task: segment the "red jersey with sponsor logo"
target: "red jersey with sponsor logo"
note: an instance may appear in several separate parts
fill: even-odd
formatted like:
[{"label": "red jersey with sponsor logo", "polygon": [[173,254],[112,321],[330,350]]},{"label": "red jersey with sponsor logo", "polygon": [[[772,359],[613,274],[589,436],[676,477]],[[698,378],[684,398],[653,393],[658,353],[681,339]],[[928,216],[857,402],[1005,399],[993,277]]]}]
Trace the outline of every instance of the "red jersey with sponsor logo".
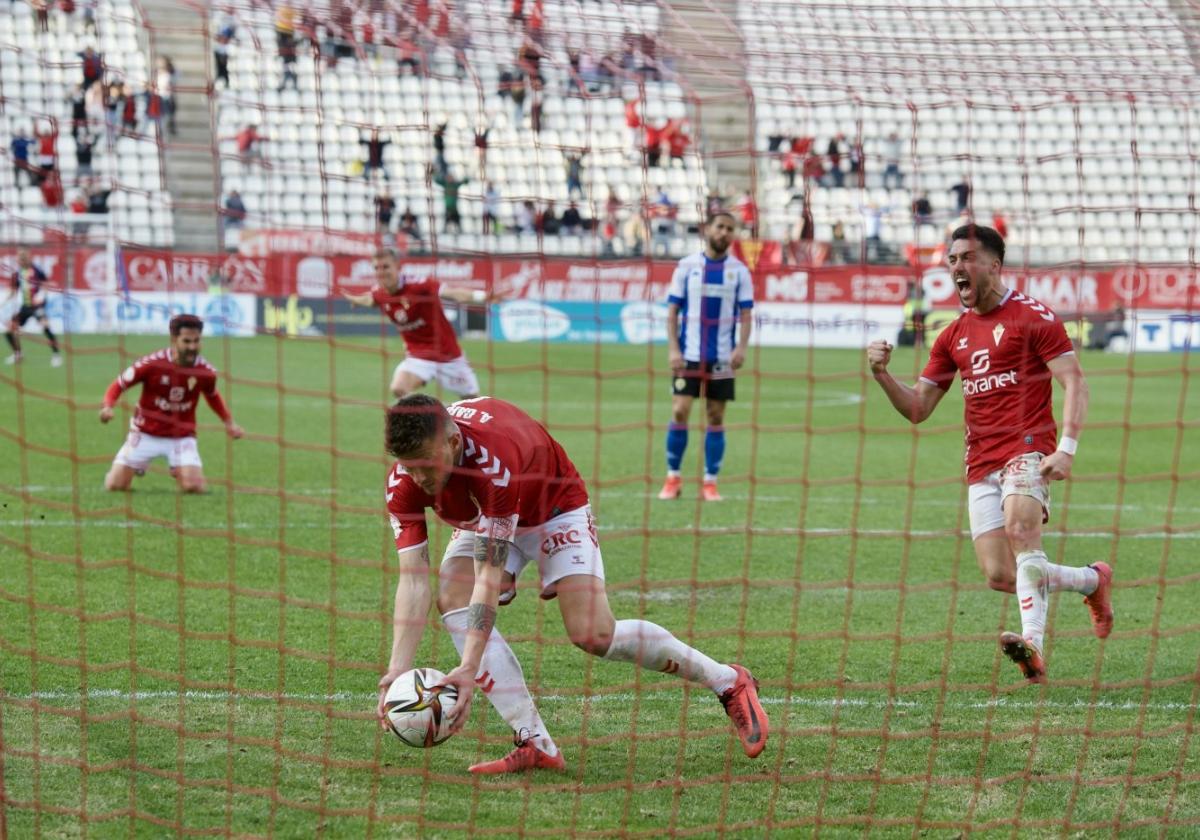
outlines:
[{"label": "red jersey with sponsor logo", "polygon": [[195,364],[189,368],[175,364],[169,348],[143,357],[125,370],[110,387],[105,399],[106,404],[111,404],[110,400],[137,383],[142,383],[142,392],[131,427],[153,437],[180,438],[194,436],[196,427],[195,413],[197,403],[202,394],[223,420],[228,419],[228,413],[217,390],[217,371],[201,356],[197,356]]},{"label": "red jersey with sponsor logo", "polygon": [[462,353],[453,328],[445,316],[439,292],[439,283],[433,279],[403,282],[394,295],[379,285],[371,291],[373,301],[395,325],[404,341],[408,355],[418,359],[436,362],[448,362],[460,357]]},{"label": "red jersey with sponsor logo", "polygon": [[1056,447],[1057,430],[1052,410],[1052,375],[1046,363],[1074,350],[1063,323],[1049,308],[1024,295],[1009,291],[999,306],[983,316],[968,309],[938,335],[921,378],[947,391],[957,374],[961,374],[965,405],[967,481],[975,484],[1019,455],[1031,452],[1052,453]]},{"label": "red jersey with sponsor logo", "polygon": [[425,509],[431,507],[442,520],[455,527],[512,539],[512,528],[540,525],[559,515],[589,504],[585,483],[563,449],[537,421],[512,404],[489,397],[479,397],[446,406],[464,438],[460,462],[437,497],[427,494],[399,464],[394,465],[387,479],[386,500],[398,550],[415,548],[428,540]]}]

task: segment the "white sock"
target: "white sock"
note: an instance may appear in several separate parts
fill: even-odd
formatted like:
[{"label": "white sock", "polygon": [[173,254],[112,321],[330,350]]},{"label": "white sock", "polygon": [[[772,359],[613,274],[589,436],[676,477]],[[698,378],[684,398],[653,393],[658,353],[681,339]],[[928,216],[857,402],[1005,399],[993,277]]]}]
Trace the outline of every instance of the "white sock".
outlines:
[{"label": "white sock", "polygon": [[667,474],[668,478],[681,478],[681,470],[672,470],[668,469]]},{"label": "white sock", "polygon": [[1048,592],[1071,591],[1089,595],[1097,588],[1099,581],[1098,573],[1092,567],[1074,567],[1064,566],[1048,563],[1047,567],[1049,579]]},{"label": "white sock", "polygon": [[683,643],[662,627],[644,620],[626,619],[616,621],[611,644],[603,658],[611,660],[630,662],[647,669],[674,674],[686,680],[703,684],[719,694],[731,688],[737,680],[737,673],[729,666],[717,662],[701,652]]},{"label": "white sock", "polygon": [[[493,628],[485,648],[476,682],[498,713],[518,735],[525,729],[538,748],[550,756],[558,755],[558,748],[550,736],[525,683],[522,668],[511,648],[499,631]],[[467,632],[467,607],[445,613],[442,620],[460,654],[464,649]]]},{"label": "white sock", "polygon": [[717,480],[717,476],[709,473],[705,473],[703,478],[703,482],[708,483],[715,483]]},{"label": "white sock", "polygon": [[1048,561],[1044,552],[1040,550],[1032,550],[1019,553],[1016,558],[1017,567],[1016,578],[1016,591],[1019,601],[1023,631],[1022,635],[1036,645],[1038,649],[1042,649],[1048,603],[1047,599],[1049,578]]}]

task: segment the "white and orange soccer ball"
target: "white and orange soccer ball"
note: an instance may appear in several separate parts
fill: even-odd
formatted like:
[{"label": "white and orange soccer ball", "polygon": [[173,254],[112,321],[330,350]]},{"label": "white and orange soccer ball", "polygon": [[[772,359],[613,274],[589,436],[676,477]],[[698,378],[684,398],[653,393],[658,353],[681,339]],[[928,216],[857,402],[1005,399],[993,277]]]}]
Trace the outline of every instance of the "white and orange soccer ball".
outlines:
[{"label": "white and orange soccer ball", "polygon": [[385,712],[392,729],[402,742],[413,747],[423,748],[435,746],[447,740],[451,736],[448,715],[457,703],[457,690],[453,687],[438,687],[446,675],[434,668],[417,668],[400,675],[391,685],[385,697]]}]

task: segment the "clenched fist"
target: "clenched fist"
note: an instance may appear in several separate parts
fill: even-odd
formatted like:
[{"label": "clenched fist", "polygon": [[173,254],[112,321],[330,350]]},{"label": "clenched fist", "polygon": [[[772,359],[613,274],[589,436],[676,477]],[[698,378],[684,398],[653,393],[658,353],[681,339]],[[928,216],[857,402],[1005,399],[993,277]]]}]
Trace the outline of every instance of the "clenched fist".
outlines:
[{"label": "clenched fist", "polygon": [[892,344],[883,340],[878,340],[870,343],[867,349],[867,358],[871,372],[877,374],[886,371],[893,348]]}]

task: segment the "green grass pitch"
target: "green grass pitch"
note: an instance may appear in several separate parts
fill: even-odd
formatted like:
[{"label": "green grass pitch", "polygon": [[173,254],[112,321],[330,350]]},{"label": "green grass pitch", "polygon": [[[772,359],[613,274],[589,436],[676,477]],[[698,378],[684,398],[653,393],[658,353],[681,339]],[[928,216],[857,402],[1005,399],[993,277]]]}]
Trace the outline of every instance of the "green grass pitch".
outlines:
[{"label": "green grass pitch", "polygon": [[[101,479],[124,434],[122,421],[102,427],[95,418],[102,391],[122,367],[163,339],[76,339],[64,369],[51,370],[44,347],[31,346],[21,371],[0,370],[0,760],[2,829],[13,837],[155,837],[194,834],[354,837],[583,836],[880,837],[1195,836],[1200,830],[1200,745],[1195,708],[1200,692],[1200,365],[1195,356],[1082,356],[1093,400],[1072,483],[1055,486],[1047,547],[1052,560],[1077,565],[1105,558],[1116,567],[1116,631],[1104,644],[1093,638],[1079,596],[1051,596],[1048,687],[1025,687],[995,645],[999,630],[1019,626],[1014,599],[985,589],[970,548],[961,478],[961,398],[955,389],[917,432],[893,412],[855,351],[755,350],[730,413],[722,504],[696,501],[703,444],[701,411],[694,413],[683,500],[657,502],[669,385],[663,348],[466,344],[486,392],[514,401],[551,427],[590,484],[615,613],[655,621],[719,659],[744,662],[759,678],[773,733],[760,760],[745,760],[714,697],[671,678],[589,658],[565,642],[556,605],[536,598],[534,574],[500,620],[568,763],[568,773],[476,780],[465,766],[508,752],[508,731],[482,697],[465,732],[435,750],[415,751],[380,733],[373,720],[374,686],[387,660],[396,562],[383,512],[381,410],[398,340],[206,339],[204,353],[225,374],[222,389],[249,438],[230,443],[205,405],[199,442],[213,493],[182,499],[161,467],[139,481],[130,496],[104,494]],[[417,663],[448,670],[458,659],[438,625],[429,626]],[[919,361],[899,351],[892,369],[912,379]],[[450,534],[441,526],[433,534],[435,557]]]}]

